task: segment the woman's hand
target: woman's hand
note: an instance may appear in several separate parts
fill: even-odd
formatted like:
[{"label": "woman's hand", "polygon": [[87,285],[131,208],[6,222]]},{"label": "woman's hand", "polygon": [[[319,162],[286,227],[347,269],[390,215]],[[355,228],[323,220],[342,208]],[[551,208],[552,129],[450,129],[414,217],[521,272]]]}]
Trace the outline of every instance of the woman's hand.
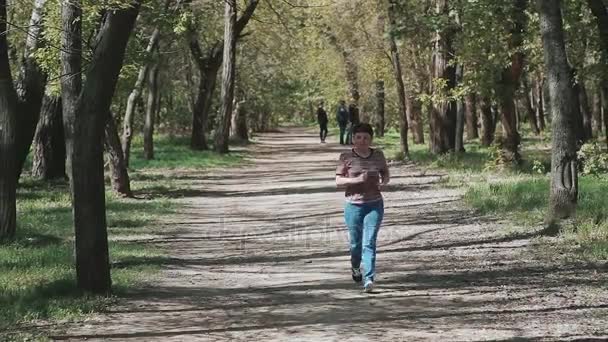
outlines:
[{"label": "woman's hand", "polygon": [[355,178],[357,183],[364,183],[368,180],[369,176],[369,175],[368,171],[363,171],[359,176]]}]

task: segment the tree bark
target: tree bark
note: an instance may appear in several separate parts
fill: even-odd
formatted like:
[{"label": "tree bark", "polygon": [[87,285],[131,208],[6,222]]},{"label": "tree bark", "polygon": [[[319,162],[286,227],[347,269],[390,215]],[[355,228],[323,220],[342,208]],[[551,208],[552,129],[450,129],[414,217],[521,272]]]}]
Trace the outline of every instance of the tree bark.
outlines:
[{"label": "tree bark", "polygon": [[[501,121],[503,129],[503,135],[500,140],[501,148],[501,155],[502,163],[506,165],[512,164],[519,165],[521,161],[521,156],[519,152],[519,148],[521,140],[517,127],[517,120],[515,102],[515,94],[518,88],[523,70],[524,56],[521,51],[516,51],[511,56],[511,63],[502,72],[500,85],[497,88],[498,100],[501,116]],[[523,34],[527,21],[527,16],[525,12],[528,4],[528,0],[515,0],[512,11],[513,25],[510,30],[509,47],[510,50],[519,50],[523,43]]]},{"label": "tree bark", "polygon": [[474,139],[479,138],[478,125],[477,106],[477,102],[476,95],[473,93],[465,95],[465,117],[466,123],[467,139],[470,140]]},{"label": "tree bark", "polygon": [[[151,62],[144,62],[144,64],[140,67],[135,85],[128,98],[124,118],[123,127],[122,148],[126,165],[128,168],[130,157],[130,149],[133,136],[133,125],[136,108],[141,99],[142,91],[145,82],[148,77]],[[160,32],[159,28],[155,28],[149,41],[146,51],[147,56],[151,55],[154,50],[157,46],[160,39]]]},{"label": "tree bark", "polygon": [[[0,157],[0,241],[5,240],[13,239],[16,232],[16,193],[17,179],[14,177],[17,172],[17,115],[18,111],[17,94],[13,85],[8,52],[9,48],[6,34],[0,34]],[[0,32],[7,32],[7,9],[6,0],[0,0]]]},{"label": "tree bark", "polygon": [[[199,70],[200,76],[200,80],[196,97],[193,107],[192,123],[193,123],[190,147],[195,150],[208,150],[206,134],[209,129],[208,121],[219,70],[222,64],[224,41],[215,42],[205,56],[200,46],[195,28],[191,26],[187,28],[187,34],[190,51]],[[249,0],[246,7],[234,26],[235,38],[237,42],[242,32],[250,20],[260,0]]]},{"label": "tree bark", "polygon": [[231,125],[233,133],[232,134],[232,138],[242,143],[249,141],[248,127],[247,122],[248,117],[248,112],[246,104],[246,101],[242,100],[236,103],[236,107],[234,110],[234,114],[233,121]]},{"label": "tree bark", "polygon": [[105,136],[104,145],[108,158],[110,169],[110,178],[113,191],[121,197],[133,197],[133,194],[130,188],[130,180],[127,167],[125,162],[120,139],[114,116],[111,112],[108,115],[108,120],[105,126]]},{"label": "tree bark", "polygon": [[385,84],[384,80],[376,80],[376,136],[383,137],[385,132]]},{"label": "tree bark", "polygon": [[602,107],[603,119],[605,127],[604,129],[606,144],[608,148],[608,81],[604,81],[601,85],[601,95]]},{"label": "tree bark", "polygon": [[579,108],[574,86],[573,74],[567,59],[559,1],[550,1],[537,0],[544,53],[544,61],[553,113],[552,120],[552,156],[550,202],[550,220],[556,220],[569,217],[574,214],[576,208],[578,193],[577,156],[576,136],[575,127]]},{"label": "tree bark", "polygon": [[[601,59],[601,65],[608,65],[608,6],[601,0],[588,0],[588,5],[592,12],[596,20],[596,26],[597,24],[600,40],[600,45],[602,50]],[[607,105],[608,97],[608,77],[605,71],[602,75],[600,83],[603,111],[603,119],[605,127],[606,143],[608,146],[608,103]]]},{"label": "tree bark", "polygon": [[388,12],[390,32],[389,33],[389,40],[392,62],[392,66],[397,86],[397,91],[400,113],[399,117],[400,139],[400,151],[405,159],[409,157],[409,150],[407,134],[408,130],[408,125],[407,106],[406,101],[407,97],[407,93],[403,79],[400,57],[394,35],[395,34],[396,26],[395,13],[397,5],[396,0],[389,0],[389,5]]},{"label": "tree bark", "polygon": [[536,113],[534,108],[533,108],[531,96],[531,91],[529,86],[528,79],[525,74],[522,78],[523,94],[523,98],[526,111],[530,125],[531,129],[535,135],[539,135],[540,131],[536,117]]},{"label": "tree bark", "polygon": [[580,106],[580,111],[582,118],[582,141],[586,142],[593,138],[592,129],[592,114],[587,93],[586,87],[583,81],[580,81],[575,87],[578,91],[578,98]]},{"label": "tree bark", "polygon": [[[87,74],[86,81],[72,111],[63,114],[73,117],[74,126],[71,152],[71,167],[68,171],[70,175],[75,233],[76,259],[76,268],[78,287],[87,292],[108,295],[111,291],[111,281],[109,263],[106,216],[105,211],[105,194],[103,164],[103,135],[112,98],[122,64],[127,43],[139,11],[140,1],[134,1],[130,7],[106,13]],[[81,38],[69,35],[71,31],[70,27],[80,21],[77,17],[67,15],[63,16],[65,36],[72,40]],[[78,11],[76,2],[72,1],[63,5],[72,11]],[[71,98],[74,90],[65,86],[65,90]],[[76,53],[64,46],[63,50]]]},{"label": "tree bark", "polygon": [[413,140],[415,144],[424,144],[424,127],[422,119],[422,104],[420,100],[414,95],[411,93],[406,94],[406,110],[408,118],[408,124],[410,131],[413,136]]},{"label": "tree bark", "polygon": [[480,99],[480,104],[478,108],[481,121],[481,129],[482,133],[481,140],[481,144],[484,146],[489,146],[493,143],[495,134],[496,121],[492,112],[491,103],[489,98],[481,96]]},{"label": "tree bark", "polygon": [[158,96],[158,83],[159,65],[157,61],[150,71],[148,77],[148,93],[144,126],[144,159],[149,160],[154,159],[154,148],[153,139],[155,122],[156,108],[158,104],[157,98]]},{"label": "tree bark", "polygon": [[235,29],[237,13],[235,0],[225,0],[224,31],[224,46],[222,76],[221,95],[222,102],[220,114],[220,125],[216,131],[215,142],[215,150],[220,153],[227,153],[229,150],[229,136],[234,94],[236,57],[236,42]]},{"label": "tree bark", "polygon": [[193,150],[208,150],[206,134],[208,128],[208,119],[212,101],[213,94],[217,80],[218,71],[222,64],[223,43],[217,45],[210,50],[207,57],[203,57],[199,43],[194,31],[190,29],[189,34],[189,45],[191,53],[197,63],[200,74],[200,79],[196,99],[193,106],[192,132],[190,145]]},{"label": "tree bark", "polygon": [[35,58],[35,54],[40,47],[42,39],[43,29],[43,11],[46,0],[35,0],[29,24],[19,79],[17,83],[18,109],[20,113],[17,119],[17,154],[16,177],[19,178],[31,146],[38,121],[46,84],[47,77],[45,73],[39,66]]},{"label": "tree bark", "polygon": [[[430,123],[430,149],[432,154],[442,154],[455,149],[455,143],[457,107],[454,101],[448,100],[448,95],[456,84],[456,68],[451,62],[454,55],[454,50],[452,44],[454,30],[450,28],[444,28],[436,31],[434,46],[432,66],[433,66],[433,78],[436,80],[443,80],[443,84],[441,87],[433,86],[433,94],[437,98],[432,105]],[[447,18],[449,15],[449,8],[447,0],[435,0],[435,10],[437,14]]]},{"label": "tree bark", "polygon": [[65,160],[66,156],[64,132],[63,127],[61,97],[47,94],[44,99],[41,110],[41,115],[34,138],[33,148],[33,156],[32,175],[37,178],[47,180],[56,179],[65,177]]},{"label": "tree bark", "polygon": [[599,137],[603,130],[602,113],[601,86],[600,84],[597,84],[596,88],[593,93],[592,100],[593,125],[594,136]]},{"label": "tree bark", "polygon": [[[465,108],[463,99],[457,99],[456,102],[456,114],[455,137],[454,148],[456,152],[465,152],[464,143],[464,137],[465,115]],[[463,78],[464,67],[461,63],[456,66],[456,79],[457,83],[461,83]]]},{"label": "tree bark", "polygon": [[536,118],[538,123],[539,131],[544,132],[546,124],[545,121],[544,95],[544,79],[540,75],[536,78],[535,87],[535,94],[536,104],[535,108],[536,112]]}]

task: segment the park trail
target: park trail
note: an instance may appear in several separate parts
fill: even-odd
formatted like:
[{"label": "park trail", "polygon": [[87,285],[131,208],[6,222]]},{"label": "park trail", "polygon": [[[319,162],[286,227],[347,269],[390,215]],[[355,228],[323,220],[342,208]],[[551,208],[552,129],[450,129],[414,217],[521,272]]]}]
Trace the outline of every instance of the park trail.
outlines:
[{"label": "park trail", "polygon": [[442,186],[443,175],[408,164],[391,166],[392,180],[384,192],[386,211],[378,242],[377,285],[374,293],[366,295],[350,276],[347,235],[343,222],[343,194],[336,189],[334,171],[339,153],[347,148],[334,142],[320,145],[316,131],[303,128],[283,128],[279,131],[257,136],[256,143],[247,146],[251,164],[223,170],[177,172],[175,176],[188,183],[188,189],[167,195],[178,198],[180,214],[163,222],[163,234],[142,243],[152,243],[166,249],[169,255],[157,280],[132,291],[107,311],[82,321],[58,327],[51,334],[53,340],[90,341],[526,341],[608,340],[608,285],[605,267],[559,258],[542,257],[557,238],[538,238],[536,232],[523,233],[508,222],[478,215],[462,204],[463,190]]}]

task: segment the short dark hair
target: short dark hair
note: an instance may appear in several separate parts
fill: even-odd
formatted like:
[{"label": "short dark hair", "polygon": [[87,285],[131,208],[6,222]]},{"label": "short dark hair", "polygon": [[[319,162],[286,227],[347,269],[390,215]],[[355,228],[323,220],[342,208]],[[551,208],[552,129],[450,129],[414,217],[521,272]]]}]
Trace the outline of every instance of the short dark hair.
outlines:
[{"label": "short dark hair", "polygon": [[373,129],[371,125],[367,123],[358,123],[360,124],[356,124],[353,128],[353,135],[357,133],[368,133],[372,138],[373,136]]}]

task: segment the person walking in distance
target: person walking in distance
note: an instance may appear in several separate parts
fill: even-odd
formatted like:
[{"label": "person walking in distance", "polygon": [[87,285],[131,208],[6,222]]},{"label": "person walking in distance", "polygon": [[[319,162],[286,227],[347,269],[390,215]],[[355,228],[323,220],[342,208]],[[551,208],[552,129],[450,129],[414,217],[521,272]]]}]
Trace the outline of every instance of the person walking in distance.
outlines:
[{"label": "person walking in distance", "polygon": [[[388,184],[390,177],[388,166],[382,150],[370,147],[373,137],[373,130],[370,124],[362,123],[353,127],[353,149],[340,155],[336,171],[336,185],[341,188],[345,188],[345,200],[344,215],[345,223],[348,228],[349,234],[351,261],[351,271],[352,279],[356,282],[363,282],[364,292],[372,292],[374,285],[376,253],[376,241],[384,213],[384,203],[381,191],[382,186]],[[364,273],[361,272],[360,266],[363,266]]]},{"label": "person walking in distance", "polygon": [[345,102],[344,100],[340,100],[336,115],[336,117],[340,132],[340,136],[339,141],[341,145],[345,145],[345,135],[348,122],[348,115],[349,117],[347,106],[346,108]]},{"label": "person walking in distance", "polygon": [[324,143],[328,133],[328,119],[327,114],[323,107],[323,103],[320,103],[317,110],[317,121],[320,127],[320,137],[321,143]]},{"label": "person walking in distance", "polygon": [[348,122],[347,133],[346,144],[351,145],[353,144],[353,128],[360,123],[359,114],[359,110],[356,103],[351,103],[348,108]]}]

